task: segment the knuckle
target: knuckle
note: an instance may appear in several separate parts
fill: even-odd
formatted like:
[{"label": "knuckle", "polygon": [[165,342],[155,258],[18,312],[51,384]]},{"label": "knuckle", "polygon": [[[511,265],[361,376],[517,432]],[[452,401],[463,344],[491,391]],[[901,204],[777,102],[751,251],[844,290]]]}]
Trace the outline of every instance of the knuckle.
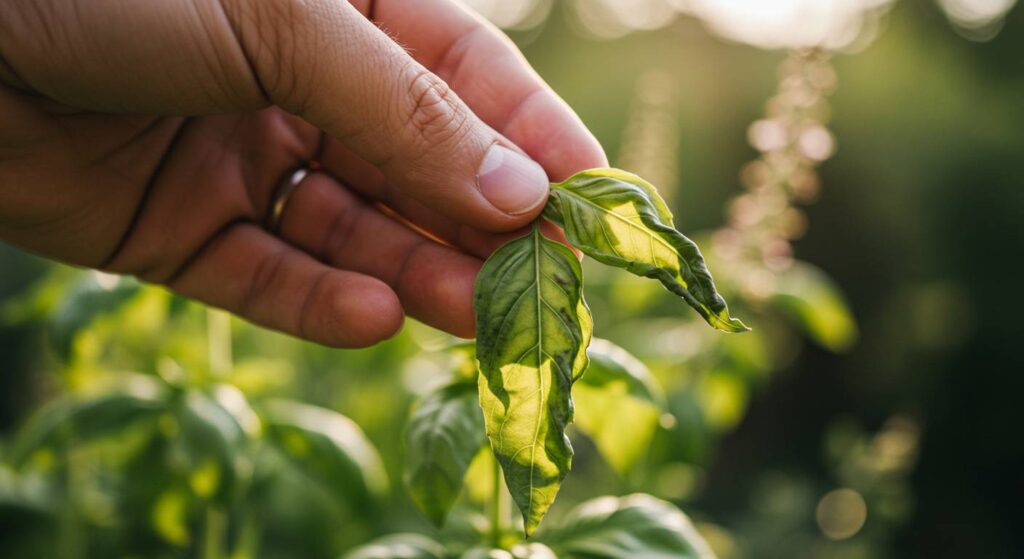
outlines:
[{"label": "knuckle", "polygon": [[368,215],[362,203],[348,207],[335,216],[326,233],[324,242],[320,252],[321,257],[329,261],[340,262],[344,260],[344,255],[348,252],[350,243],[362,219]]},{"label": "knuckle", "polygon": [[412,140],[423,151],[427,151],[436,146],[446,146],[457,142],[465,134],[469,118],[466,110],[452,89],[441,79],[429,71],[422,70],[417,72],[409,83],[408,96],[409,106],[405,121],[405,129],[413,135]]},{"label": "knuckle", "polygon": [[253,75],[263,93],[275,103],[299,114],[304,110],[307,102],[308,88],[302,87],[309,81],[311,73],[315,71],[316,57],[308,56],[315,26],[311,25],[308,7],[300,0],[268,0],[264,2],[246,2],[239,0],[220,0],[224,10],[232,24],[234,34]]},{"label": "knuckle", "polygon": [[252,316],[259,302],[263,300],[272,290],[284,266],[287,251],[281,250],[261,259],[258,263],[249,279],[246,287],[243,291],[241,300],[239,304],[239,314],[246,316]]}]

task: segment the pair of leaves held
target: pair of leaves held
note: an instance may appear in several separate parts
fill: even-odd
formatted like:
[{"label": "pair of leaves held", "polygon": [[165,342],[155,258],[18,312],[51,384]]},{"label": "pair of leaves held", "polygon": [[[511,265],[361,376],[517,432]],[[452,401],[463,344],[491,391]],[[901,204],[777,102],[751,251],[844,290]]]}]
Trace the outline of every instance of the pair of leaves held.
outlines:
[{"label": "pair of leaves held", "polygon": [[[583,270],[569,248],[545,238],[536,223],[528,235],[501,246],[485,263],[477,279],[474,303],[477,321],[477,355],[481,374],[479,395],[491,448],[502,467],[508,488],[523,515],[527,536],[537,528],[570,468],[573,450],[564,430],[573,419],[572,386],[588,366],[587,350],[592,334],[592,318],[583,296]],[[671,212],[654,187],[637,176],[615,169],[595,169],[582,172],[553,185],[544,217],[562,227],[571,245],[600,262],[657,280],[697,311],[711,326],[729,333],[747,330],[740,321],[731,317],[696,244],[675,229]]]}]

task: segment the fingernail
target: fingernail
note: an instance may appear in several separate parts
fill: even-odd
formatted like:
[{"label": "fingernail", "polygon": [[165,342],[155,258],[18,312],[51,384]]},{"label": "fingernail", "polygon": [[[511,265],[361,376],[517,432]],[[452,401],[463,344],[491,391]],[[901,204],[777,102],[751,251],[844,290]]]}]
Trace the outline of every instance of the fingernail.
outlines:
[{"label": "fingernail", "polygon": [[546,200],[549,189],[549,183],[546,173],[540,165],[528,158],[510,149],[494,143],[488,150],[480,167],[477,178],[479,187],[485,198],[498,209],[509,214],[521,214],[536,208]]}]

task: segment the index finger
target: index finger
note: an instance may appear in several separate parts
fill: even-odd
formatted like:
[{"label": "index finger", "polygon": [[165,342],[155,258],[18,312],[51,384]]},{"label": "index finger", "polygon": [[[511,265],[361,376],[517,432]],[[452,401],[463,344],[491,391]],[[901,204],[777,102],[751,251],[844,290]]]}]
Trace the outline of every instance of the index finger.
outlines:
[{"label": "index finger", "polygon": [[575,113],[535,72],[510,40],[490,23],[451,0],[353,0],[352,4],[408,49],[415,59],[443,79],[483,121],[513,142],[544,167],[551,180],[561,180],[583,169],[607,166],[607,159],[601,146]]}]

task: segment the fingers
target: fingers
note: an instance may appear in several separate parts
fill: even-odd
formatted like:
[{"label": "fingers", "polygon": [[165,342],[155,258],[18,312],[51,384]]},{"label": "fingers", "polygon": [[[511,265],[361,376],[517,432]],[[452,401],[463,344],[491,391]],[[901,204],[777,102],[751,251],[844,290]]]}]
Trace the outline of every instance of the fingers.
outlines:
[{"label": "fingers", "polygon": [[407,314],[428,324],[462,337],[474,337],[475,324],[472,306],[473,285],[482,261],[458,251],[431,241],[385,215],[322,173],[316,173],[308,177],[297,186],[289,202],[281,224],[280,233],[282,237],[332,266],[374,276],[389,285],[398,296]]},{"label": "fingers", "polygon": [[297,250],[253,225],[237,224],[216,237],[168,286],[184,295],[230,311],[256,323],[323,344],[336,347],[365,347],[391,337],[400,329],[403,319],[402,309],[394,291],[381,281],[359,273],[334,269]]},{"label": "fingers", "polygon": [[328,142],[319,159],[320,163],[332,176],[336,176],[349,188],[366,198],[383,204],[419,229],[425,231],[431,235],[480,258],[485,258],[506,241],[521,235],[524,228],[504,233],[490,233],[473,228],[448,217],[403,193],[400,189],[391,184],[377,168],[357,156],[350,150],[337,142]]},{"label": "fingers", "polygon": [[404,49],[345,2],[330,0],[293,1],[276,0],[268,2],[226,2],[227,14],[260,83],[274,102],[300,115],[353,149],[359,156],[377,165],[391,182],[410,196],[442,213],[480,229],[498,231],[517,229],[538,215],[549,191],[544,170],[481,120],[463,102],[446,83],[413,59]]},{"label": "fingers", "polygon": [[[376,0],[374,20],[410,51],[417,60],[447,82],[481,119],[513,142],[543,166],[552,180],[561,180],[578,171],[589,168],[607,166],[607,159],[600,145],[572,110],[537,75],[510,41],[499,30],[450,0],[419,0],[415,2]],[[359,0],[353,3],[366,13],[368,0]]]}]

